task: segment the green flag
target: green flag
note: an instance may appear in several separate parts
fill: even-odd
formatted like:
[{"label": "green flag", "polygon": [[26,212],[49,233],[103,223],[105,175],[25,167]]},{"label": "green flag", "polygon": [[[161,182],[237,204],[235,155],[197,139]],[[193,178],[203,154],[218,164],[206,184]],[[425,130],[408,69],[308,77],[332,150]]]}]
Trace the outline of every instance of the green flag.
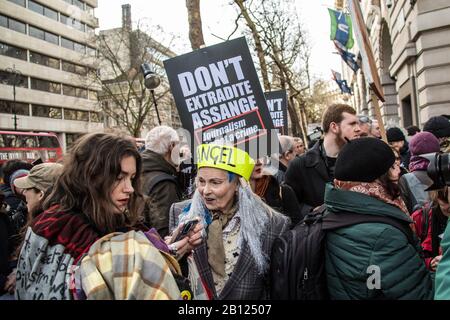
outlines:
[{"label": "green flag", "polygon": [[340,44],[348,49],[352,48],[354,44],[354,40],[352,34],[352,24],[350,16],[346,14],[341,11],[331,10],[333,9],[328,9],[330,15],[331,23],[330,39],[338,41]]}]

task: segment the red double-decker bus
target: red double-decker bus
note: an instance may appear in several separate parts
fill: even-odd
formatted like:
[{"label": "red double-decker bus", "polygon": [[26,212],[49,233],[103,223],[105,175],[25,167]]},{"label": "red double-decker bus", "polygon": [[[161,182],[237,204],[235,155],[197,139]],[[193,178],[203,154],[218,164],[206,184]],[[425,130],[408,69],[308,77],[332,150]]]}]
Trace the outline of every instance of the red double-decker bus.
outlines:
[{"label": "red double-decker bus", "polygon": [[52,133],[19,132],[16,131],[0,131],[0,167],[5,162],[9,160],[18,159],[26,161],[30,163],[40,158],[44,162],[57,162],[62,156],[62,149],[59,141],[56,135]]}]

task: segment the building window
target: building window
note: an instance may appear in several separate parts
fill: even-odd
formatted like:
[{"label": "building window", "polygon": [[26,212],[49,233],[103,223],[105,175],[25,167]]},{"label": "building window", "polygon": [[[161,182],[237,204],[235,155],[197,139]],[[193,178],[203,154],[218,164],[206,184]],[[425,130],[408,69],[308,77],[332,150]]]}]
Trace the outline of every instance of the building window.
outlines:
[{"label": "building window", "polygon": [[78,65],[65,61],[63,61],[62,64],[62,70],[73,73],[85,76],[86,74],[87,76],[87,68],[83,66]]},{"label": "building window", "polygon": [[45,31],[39,28],[29,25],[29,35],[42,40],[58,45],[59,43],[59,37],[56,35],[47,31]]},{"label": "building window", "polygon": [[90,118],[91,122],[101,123],[103,122],[102,118],[101,113],[97,112],[90,112]]},{"label": "building window", "polygon": [[84,11],[84,3],[82,1],[78,0],[72,0],[72,4],[76,6],[82,10]]},{"label": "building window", "polygon": [[94,10],[95,8],[86,3],[85,5],[86,7],[86,12],[91,15],[94,16]]},{"label": "building window", "polygon": [[87,99],[88,97],[88,90],[81,88],[76,87],[68,85],[63,85],[63,94],[66,95],[81,98]]},{"label": "building window", "polygon": [[87,121],[88,123],[89,119],[89,112],[87,111],[76,110],[70,109],[64,109],[64,119],[67,120]]},{"label": "building window", "polygon": [[61,46],[65,47],[65,48],[69,49],[82,53],[86,53],[85,49],[85,45],[81,44],[63,37],[61,37]]},{"label": "building window", "polygon": [[12,30],[26,34],[26,24],[14,19],[1,15],[0,16],[0,26],[11,29]]},{"label": "building window", "polygon": [[69,149],[75,141],[83,135],[84,134],[78,133],[67,133],[65,134],[66,140],[66,149]]},{"label": "building window", "polygon": [[27,59],[27,51],[24,49],[13,46],[0,42],[0,54],[6,56],[12,57],[13,58],[20,59],[26,61]]},{"label": "building window", "polygon": [[17,87],[28,88],[28,77],[21,75],[14,74],[6,71],[0,71],[0,84],[8,85],[13,86],[15,81],[16,88]]},{"label": "building window", "polygon": [[59,45],[59,36],[55,34],[47,32],[45,32],[45,41],[52,43],[56,45]]},{"label": "building window", "polygon": [[62,119],[62,109],[58,107],[53,107],[41,105],[32,105],[32,115],[38,117],[42,117],[58,119]]},{"label": "building window", "polygon": [[94,35],[95,33],[95,29],[92,27],[86,24],[86,31],[88,34],[89,35]]},{"label": "building window", "polygon": [[25,2],[25,0],[9,0],[9,1],[14,3],[23,7],[26,7]]},{"label": "building window", "polygon": [[83,32],[85,32],[85,25],[79,21],[63,14],[61,12],[60,17],[60,22],[68,26]]},{"label": "building window", "polygon": [[45,16],[51,19],[58,21],[58,15],[57,11],[54,10],[40,4],[34,1],[30,0],[28,0],[28,8],[33,11],[37,13]]},{"label": "building window", "polygon": [[0,26],[3,27],[8,28],[8,18],[2,15],[0,15]]},{"label": "building window", "polygon": [[33,78],[31,78],[31,89],[50,92],[50,93],[61,94],[61,84],[49,81]]},{"label": "building window", "polygon": [[60,69],[60,64],[59,59],[57,59],[38,53],[30,51],[30,62],[38,64],[43,65],[57,69]]},{"label": "building window", "polygon": [[96,54],[97,52],[95,48],[92,48],[88,46],[86,46],[87,51],[87,55],[92,57],[96,57]]},{"label": "building window", "polygon": [[73,5],[78,7],[79,8],[84,11],[84,3],[82,1],[78,0],[63,0],[66,2]]},{"label": "building window", "polygon": [[44,7],[40,4],[39,4],[34,1],[30,0],[28,0],[28,8],[33,11],[39,14],[43,15],[44,13]]},{"label": "building window", "polygon": [[44,15],[47,17],[56,21],[58,21],[58,12],[47,7],[45,7],[44,10]]},{"label": "building window", "polygon": [[[0,100],[0,113],[5,113],[14,114],[14,101]],[[17,115],[24,115],[28,116],[30,115],[29,110],[29,105],[25,103],[17,102],[16,100],[15,105],[15,110]]]},{"label": "building window", "polygon": [[64,95],[73,96],[75,97],[76,95],[76,91],[75,87],[67,85],[63,85],[63,93]]},{"label": "building window", "polygon": [[80,53],[86,54],[84,53],[86,53],[86,49],[85,45],[75,42],[74,43],[74,50]]},{"label": "building window", "polygon": [[62,37],[61,38],[61,46],[63,46],[65,48],[72,50],[74,50],[74,42],[66,38]]},{"label": "building window", "polygon": [[26,34],[26,27],[25,23],[23,23],[19,21],[9,18],[7,19],[9,20],[8,22],[9,28],[15,31]]},{"label": "building window", "polygon": [[44,30],[34,27],[30,25],[29,28],[29,35],[39,39],[44,40],[45,38],[45,34]]},{"label": "building window", "polygon": [[70,18],[64,14],[60,13],[60,22],[67,25]]},{"label": "building window", "polygon": [[98,100],[97,93],[98,92],[89,90],[89,99],[92,100],[96,101]]}]

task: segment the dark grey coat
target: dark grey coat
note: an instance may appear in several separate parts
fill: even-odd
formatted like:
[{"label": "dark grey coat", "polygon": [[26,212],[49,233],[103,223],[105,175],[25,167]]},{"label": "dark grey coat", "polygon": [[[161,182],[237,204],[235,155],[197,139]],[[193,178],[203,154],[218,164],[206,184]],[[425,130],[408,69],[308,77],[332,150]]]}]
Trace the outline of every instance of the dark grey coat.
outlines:
[{"label": "dark grey coat", "polygon": [[[200,275],[213,294],[215,299],[222,300],[259,300],[268,298],[268,275],[258,274],[257,266],[246,243],[243,244],[237,263],[233,272],[219,295],[216,293],[211,270],[208,261],[207,249],[206,242],[204,242],[194,250],[194,259],[197,265]],[[289,218],[277,212],[272,211],[272,216],[269,224],[261,236],[263,240],[263,252],[270,258],[273,241],[281,234],[289,228],[290,222]],[[178,223],[178,217],[184,208],[189,204],[190,200],[173,204],[170,210],[170,223],[169,229],[173,230]]]}]

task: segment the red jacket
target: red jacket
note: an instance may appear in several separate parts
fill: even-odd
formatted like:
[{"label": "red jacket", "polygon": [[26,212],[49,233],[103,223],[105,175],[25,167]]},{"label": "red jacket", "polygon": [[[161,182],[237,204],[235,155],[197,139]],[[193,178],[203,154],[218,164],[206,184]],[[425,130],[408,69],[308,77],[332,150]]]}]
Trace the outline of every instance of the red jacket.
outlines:
[{"label": "red jacket", "polygon": [[[433,210],[428,203],[423,207],[413,212],[411,216],[414,222],[415,226],[416,233],[421,243],[421,246],[423,250],[425,263],[427,268],[431,270],[430,265],[431,262],[434,257],[433,255],[432,240],[432,218]],[[427,212],[427,221],[424,219],[425,217],[423,213],[424,208]],[[443,249],[439,248],[439,254],[442,254],[442,250]],[[427,230],[425,234],[424,230],[427,224]]]}]

